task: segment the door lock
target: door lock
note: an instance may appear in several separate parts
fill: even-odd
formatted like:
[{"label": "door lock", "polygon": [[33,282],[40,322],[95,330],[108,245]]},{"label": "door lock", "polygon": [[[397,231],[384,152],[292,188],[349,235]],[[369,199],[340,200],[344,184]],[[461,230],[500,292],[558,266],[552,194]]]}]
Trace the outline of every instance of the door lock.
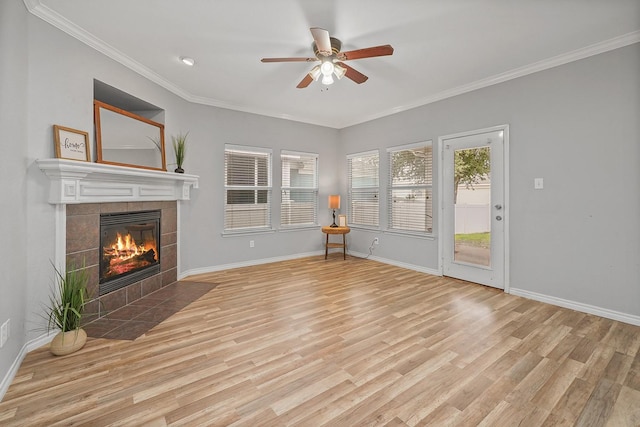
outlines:
[{"label": "door lock", "polygon": [[495,206],[496,210],[500,210],[502,209],[502,205],[498,204],[496,205]]}]

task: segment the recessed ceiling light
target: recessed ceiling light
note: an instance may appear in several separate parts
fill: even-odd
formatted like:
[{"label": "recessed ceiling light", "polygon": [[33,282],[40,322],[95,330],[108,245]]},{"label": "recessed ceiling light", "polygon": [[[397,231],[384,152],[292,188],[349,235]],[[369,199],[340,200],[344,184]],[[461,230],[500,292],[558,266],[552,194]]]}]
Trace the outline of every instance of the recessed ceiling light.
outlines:
[{"label": "recessed ceiling light", "polygon": [[180,57],[181,62],[188,66],[193,66],[195,63],[194,59],[187,57]]}]

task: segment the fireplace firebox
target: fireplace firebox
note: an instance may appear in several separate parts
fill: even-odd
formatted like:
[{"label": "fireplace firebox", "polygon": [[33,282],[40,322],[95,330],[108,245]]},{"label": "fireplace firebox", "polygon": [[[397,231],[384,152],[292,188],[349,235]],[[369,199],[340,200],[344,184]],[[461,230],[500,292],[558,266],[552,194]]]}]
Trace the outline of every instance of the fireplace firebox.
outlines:
[{"label": "fireplace firebox", "polygon": [[99,295],[101,296],[156,274],[160,273],[160,228],[161,210],[104,214],[100,214],[100,232]]}]

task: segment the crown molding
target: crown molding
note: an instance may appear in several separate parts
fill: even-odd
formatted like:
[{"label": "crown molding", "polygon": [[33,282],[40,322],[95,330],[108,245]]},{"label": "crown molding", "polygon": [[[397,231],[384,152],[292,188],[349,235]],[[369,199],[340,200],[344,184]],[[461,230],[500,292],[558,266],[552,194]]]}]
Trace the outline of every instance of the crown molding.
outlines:
[{"label": "crown molding", "polygon": [[461,86],[447,90],[402,106],[397,106],[374,115],[370,115],[366,119],[343,126],[351,126],[384,117],[456,96],[518,78],[573,62],[640,42],[640,31],[635,31],[621,36],[540,61]]},{"label": "crown molding", "polygon": [[338,129],[344,128],[384,117],[504,82],[575,61],[640,42],[640,31],[633,32],[537,62],[464,85],[444,91],[408,104],[394,107],[352,122],[337,121],[329,123],[316,120],[312,118],[295,116],[276,112],[228,103],[212,98],[197,96],[188,92],[111,46],[105,42],[51,9],[41,4],[39,0],[22,0],[29,12],[117,62],[182,98],[188,102],[305,123]]}]

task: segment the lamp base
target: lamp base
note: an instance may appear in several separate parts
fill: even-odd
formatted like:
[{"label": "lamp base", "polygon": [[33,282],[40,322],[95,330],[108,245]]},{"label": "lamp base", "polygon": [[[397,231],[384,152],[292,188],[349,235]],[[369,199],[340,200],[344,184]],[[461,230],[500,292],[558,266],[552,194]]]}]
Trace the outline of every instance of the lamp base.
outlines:
[{"label": "lamp base", "polygon": [[335,221],[335,209],[333,209],[333,223],[329,226],[333,228],[338,227],[338,226]]}]

